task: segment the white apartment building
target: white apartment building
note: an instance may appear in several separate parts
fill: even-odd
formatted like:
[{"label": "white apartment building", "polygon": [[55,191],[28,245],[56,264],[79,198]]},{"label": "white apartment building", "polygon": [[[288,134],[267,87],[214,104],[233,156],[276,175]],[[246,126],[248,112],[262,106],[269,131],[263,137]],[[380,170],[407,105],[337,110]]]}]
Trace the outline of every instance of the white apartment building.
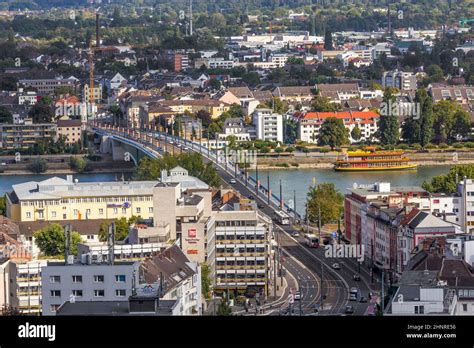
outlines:
[{"label": "white apartment building", "polygon": [[22,314],[37,314],[41,313],[42,293],[42,267],[46,266],[47,262],[46,260],[34,260],[23,263],[12,263],[11,281],[16,284],[12,305],[18,308]]},{"label": "white apartment building", "polygon": [[271,233],[269,225],[258,221],[257,211],[215,211],[213,215],[214,225],[208,229],[207,244],[208,263],[211,269],[211,274],[214,281],[214,288],[218,290],[235,289],[244,289],[253,288],[262,291],[266,289],[270,275],[268,269],[269,246],[268,237]]},{"label": "white apartment building", "polygon": [[138,284],[138,274],[139,262],[118,262],[112,265],[100,263],[92,263],[91,259],[84,258],[84,263],[65,264],[64,262],[48,262],[47,265],[42,267],[42,315],[46,316],[53,315],[60,306],[67,301],[73,302],[92,301],[127,301],[132,294],[132,290],[133,284]]},{"label": "white apartment building", "polygon": [[253,114],[253,123],[256,128],[256,133],[257,139],[276,142],[283,142],[283,115],[275,113],[270,109],[256,109]]},{"label": "white apartment building", "polygon": [[460,204],[459,208],[460,220],[461,225],[465,233],[474,234],[474,181],[471,179],[463,179],[458,185],[457,189],[460,196]]},{"label": "white apartment building", "polygon": [[382,84],[383,88],[389,87],[393,87],[403,91],[410,90],[416,90],[417,86],[417,82],[416,77],[413,73],[409,72],[405,72],[397,70],[389,71],[384,72],[382,79]]},{"label": "white apartment building", "polygon": [[21,105],[33,105],[37,103],[38,97],[37,93],[33,91],[29,91],[23,92],[23,89],[21,88],[19,89],[18,98],[18,104]]},{"label": "white apartment building", "polygon": [[281,68],[283,68],[288,60],[290,56],[291,55],[283,54],[272,54],[268,59],[268,61],[276,65],[276,67]]},{"label": "white apartment building", "polygon": [[226,69],[231,69],[233,68],[235,63],[234,60],[226,60],[223,58],[210,58],[207,60],[207,64],[210,69],[215,69],[219,68]]}]

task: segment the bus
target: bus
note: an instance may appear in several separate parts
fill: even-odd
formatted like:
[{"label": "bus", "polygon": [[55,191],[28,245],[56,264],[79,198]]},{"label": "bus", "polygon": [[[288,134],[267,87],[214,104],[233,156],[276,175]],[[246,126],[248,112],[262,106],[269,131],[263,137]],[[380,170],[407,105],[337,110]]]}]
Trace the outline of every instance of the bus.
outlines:
[{"label": "bus", "polygon": [[290,219],[289,215],[282,211],[276,211],[275,214],[277,221],[282,225],[289,225],[290,223]]},{"label": "bus", "polygon": [[311,248],[318,248],[319,246],[319,239],[313,234],[306,234],[305,237],[305,241],[307,246]]}]

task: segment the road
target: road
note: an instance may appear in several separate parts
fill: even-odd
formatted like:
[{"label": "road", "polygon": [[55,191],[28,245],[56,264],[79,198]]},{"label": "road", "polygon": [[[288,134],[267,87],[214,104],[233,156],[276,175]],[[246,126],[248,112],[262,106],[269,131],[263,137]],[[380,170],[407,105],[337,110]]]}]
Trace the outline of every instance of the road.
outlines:
[{"label": "road", "polygon": [[[359,265],[352,259],[326,257],[324,247],[316,248],[310,248],[305,245],[303,236],[293,238],[294,228],[289,225],[282,225],[274,220],[274,229],[276,237],[281,248],[284,261],[281,264],[296,278],[301,296],[301,305],[296,301],[297,308],[301,307],[303,313],[313,313],[315,306],[318,306],[320,315],[338,315],[344,313],[346,306],[350,304],[354,309],[354,315],[364,315],[370,303],[361,303],[357,301],[349,301],[349,289],[354,287],[358,289],[359,297],[363,296],[368,298],[374,284],[370,284],[370,275],[366,267],[360,267],[360,281],[354,281],[353,276],[359,273]],[[273,219],[275,211],[279,210],[278,203],[272,197],[269,204],[264,190],[259,191],[257,196],[255,188],[238,172],[235,174],[233,164],[216,163],[218,159],[216,154],[200,147],[199,143],[183,140],[176,137],[166,136],[168,142],[172,139],[173,143],[172,148],[173,153],[182,152],[184,147],[188,151],[202,152],[205,162],[211,161],[215,163],[215,167],[222,180],[244,196],[256,200],[260,213]],[[152,136],[163,141],[165,137],[159,133],[152,132]],[[152,145],[153,150],[163,154],[163,149]],[[341,266],[341,270],[335,270],[332,266],[335,262]],[[140,146],[145,147],[144,140],[139,140]],[[165,145],[165,149],[170,152],[170,145]],[[282,305],[283,309],[289,306],[286,302]],[[129,134],[126,138],[135,140]],[[235,184],[231,184],[231,180],[235,180]]]}]

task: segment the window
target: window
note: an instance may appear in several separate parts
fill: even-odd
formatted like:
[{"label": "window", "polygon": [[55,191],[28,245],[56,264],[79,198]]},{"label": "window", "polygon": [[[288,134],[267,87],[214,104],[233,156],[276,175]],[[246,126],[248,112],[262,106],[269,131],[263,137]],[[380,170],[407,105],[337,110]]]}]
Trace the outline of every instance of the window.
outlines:
[{"label": "window", "polygon": [[125,297],[126,295],[126,290],[124,289],[118,289],[115,291],[116,297]]},{"label": "window", "polygon": [[73,283],[82,283],[82,276],[77,275],[73,275],[73,277],[72,275]]},{"label": "window", "polygon": [[81,290],[72,290],[72,295],[75,297],[82,297],[83,295],[83,291]]},{"label": "window", "polygon": [[50,283],[60,283],[60,276],[50,276]]},{"label": "window", "polygon": [[95,275],[94,278],[94,282],[97,283],[103,283],[104,281],[104,276],[102,275]]},{"label": "window", "polygon": [[63,219],[67,219],[67,214],[63,214]]},{"label": "window", "polygon": [[74,215],[78,215],[78,210],[76,209],[74,209],[73,212]]},{"label": "window", "polygon": [[105,295],[105,291],[103,290],[94,290],[94,297],[104,297]]},{"label": "window", "polygon": [[463,311],[466,312],[467,312],[468,308],[468,305],[467,304],[463,304]]},{"label": "window", "polygon": [[136,212],[137,214],[141,213],[141,208],[139,207],[136,208]]},{"label": "window", "polygon": [[59,304],[54,304],[52,305],[51,305],[50,309],[53,313],[57,311],[60,306]]},{"label": "window", "polygon": [[51,212],[51,217],[54,218],[56,218],[56,212],[54,211]]},{"label": "window", "polygon": [[149,213],[153,213],[153,207],[149,207],[148,209]]},{"label": "window", "polygon": [[125,282],[126,280],[126,276],[124,275],[116,275],[115,277],[115,281],[118,282]]},{"label": "window", "polygon": [[50,291],[51,297],[61,297],[61,291],[59,290],[52,290]]},{"label": "window", "polygon": [[86,215],[90,215],[91,213],[91,209],[86,209]]},{"label": "window", "polygon": [[113,208],[113,212],[114,214],[118,214],[118,208]]},{"label": "window", "polygon": [[26,218],[31,218],[31,212],[26,212]]},{"label": "window", "polygon": [[127,209],[126,208],[122,208],[122,214],[126,214],[127,213]]},{"label": "window", "polygon": [[103,210],[101,207],[99,210],[99,215],[103,215]]}]

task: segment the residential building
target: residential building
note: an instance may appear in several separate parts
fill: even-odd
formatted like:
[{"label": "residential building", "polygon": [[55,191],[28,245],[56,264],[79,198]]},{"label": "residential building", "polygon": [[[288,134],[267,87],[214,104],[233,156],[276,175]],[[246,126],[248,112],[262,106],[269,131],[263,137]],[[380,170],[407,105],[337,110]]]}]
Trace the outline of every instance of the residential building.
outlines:
[{"label": "residential building", "polygon": [[[103,98],[103,94],[102,85],[98,82],[94,87],[92,95],[94,103],[99,103],[101,102]],[[83,91],[82,96],[83,94],[83,101],[87,103],[91,103],[91,89],[89,85],[90,84],[84,84]]]},{"label": "residential building", "polygon": [[279,98],[283,101],[294,103],[298,102],[299,103],[306,103],[311,101],[314,97],[313,88],[310,86],[292,86],[288,87],[276,87],[273,92],[273,96]]},{"label": "residential building", "polygon": [[412,91],[417,89],[417,80],[415,74],[409,72],[405,72],[398,70],[394,70],[392,71],[388,71],[384,72],[382,79],[382,87],[384,88],[389,87],[393,87],[398,89],[402,91]]},{"label": "residential building", "polygon": [[321,127],[325,120],[333,117],[342,120],[346,129],[351,133],[356,126],[361,130],[361,138],[357,140],[353,139],[351,135],[349,139],[351,143],[373,139],[378,129],[378,124],[380,116],[375,112],[371,111],[346,111],[342,112],[306,112],[303,117],[299,119],[298,136],[300,140],[311,143],[317,143]]},{"label": "residential building", "polygon": [[34,260],[22,263],[12,263],[13,268],[11,270],[12,293],[14,298],[12,301],[12,306],[18,308],[22,314],[34,314],[39,315],[41,312],[42,295],[41,291],[42,281],[42,268],[47,264],[47,260]]},{"label": "residential building", "polygon": [[436,103],[442,100],[452,100],[457,102],[463,105],[468,105],[474,102],[474,86],[432,86],[429,90],[434,102]]},{"label": "residential building", "polygon": [[35,221],[58,221],[79,220],[112,219],[124,217],[128,218],[139,215],[143,218],[153,218],[153,189],[159,181],[104,182],[87,182],[81,183],[77,181],[73,182],[71,175],[66,179],[55,177],[38,182],[32,181],[11,186],[13,191],[7,194],[7,216],[13,220],[22,222]]},{"label": "residential building", "polygon": [[283,115],[275,113],[270,109],[256,109],[253,114],[253,123],[256,128],[256,133],[257,139],[276,142],[283,142]]},{"label": "residential building", "polygon": [[474,234],[474,180],[465,178],[459,182],[457,187],[457,191],[460,197],[460,202],[459,213],[461,218],[460,223],[465,233]]},{"label": "residential building", "polygon": [[202,309],[201,272],[201,268],[197,262],[191,262],[178,246],[172,246],[161,252],[156,253],[151,257],[143,261],[140,266],[141,282],[145,284],[162,284],[160,300],[171,301],[176,301],[173,307],[173,315],[202,315]]},{"label": "residential building", "polygon": [[7,149],[16,149],[32,147],[38,140],[47,140],[56,137],[56,124],[50,123],[34,123],[30,120],[26,120],[24,124],[0,124],[0,148]]},{"label": "residential building", "polygon": [[79,118],[79,120],[57,120],[57,137],[63,136],[66,140],[66,144],[71,145],[78,142],[82,140],[82,129],[83,127],[82,122]]},{"label": "residential building", "polygon": [[387,315],[408,315],[412,316],[423,315],[454,315],[456,310],[458,298],[455,290],[450,288],[445,285],[439,284],[436,271],[408,271],[403,273],[401,278],[397,285],[398,287],[386,312]]},{"label": "residential building", "polygon": [[269,269],[269,237],[271,233],[271,222],[264,222],[260,220],[255,210],[244,210],[245,202],[233,206],[230,202],[218,211],[213,211],[213,226],[207,230],[207,262],[210,267],[215,291],[242,290],[249,292],[253,291],[262,293],[267,290],[269,279],[271,275]]},{"label": "residential building", "polygon": [[110,301],[127,301],[132,294],[133,284],[138,284],[138,278],[139,262],[117,262],[113,264],[93,263],[85,257],[78,263],[50,262],[43,266],[41,271],[42,277],[42,287],[41,291],[42,297],[42,316],[55,315],[56,310],[66,301],[75,302],[84,302],[98,300],[105,302]]},{"label": "residential building", "polygon": [[32,105],[36,104],[39,98],[38,94],[34,91],[29,91],[23,92],[23,88],[19,88],[18,97],[18,104],[21,105]]},{"label": "residential building", "polygon": [[0,257],[0,309],[6,307],[16,307],[14,301],[14,294],[16,291],[15,287],[16,283],[10,282],[10,279],[14,279],[11,274],[12,270],[11,260],[8,258]]},{"label": "residential building", "polygon": [[339,103],[346,100],[357,98],[359,98],[360,92],[359,87],[357,83],[342,83],[340,84],[316,84],[315,88],[320,96],[328,98],[332,101]]},{"label": "residential building", "polygon": [[62,87],[71,87],[74,91],[78,87],[78,83],[77,79],[71,77],[67,79],[60,78],[56,79],[25,79],[19,80],[18,84],[23,88],[28,88],[30,87],[35,89],[41,96],[54,94],[57,88]]}]

